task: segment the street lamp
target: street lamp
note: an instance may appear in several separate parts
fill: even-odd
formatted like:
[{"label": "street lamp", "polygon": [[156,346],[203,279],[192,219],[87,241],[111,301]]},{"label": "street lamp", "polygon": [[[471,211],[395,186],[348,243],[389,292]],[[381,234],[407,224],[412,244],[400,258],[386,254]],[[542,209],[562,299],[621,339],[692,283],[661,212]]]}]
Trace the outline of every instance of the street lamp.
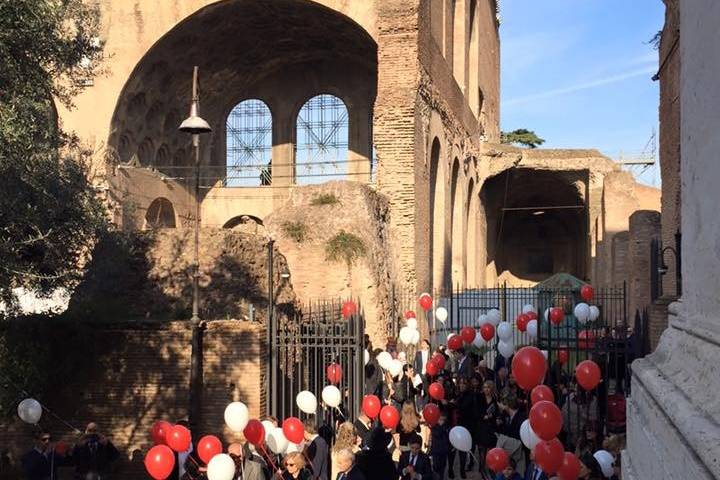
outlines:
[{"label": "street lamp", "polygon": [[194,252],[192,270],[192,315],[191,319],[192,329],[190,386],[189,407],[189,422],[191,431],[196,432],[201,411],[202,379],[202,327],[199,314],[199,240],[200,218],[200,135],[212,132],[210,125],[199,116],[198,68],[196,65],[193,70],[192,89],[192,99],[189,117],[184,120],[179,127],[180,132],[191,134],[195,157],[195,207],[194,230]]}]

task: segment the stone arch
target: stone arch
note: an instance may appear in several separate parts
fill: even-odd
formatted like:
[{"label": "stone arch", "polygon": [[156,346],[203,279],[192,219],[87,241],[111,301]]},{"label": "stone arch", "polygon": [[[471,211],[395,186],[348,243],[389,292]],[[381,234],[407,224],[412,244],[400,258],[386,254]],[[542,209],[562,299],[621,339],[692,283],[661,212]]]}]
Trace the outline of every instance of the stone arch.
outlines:
[{"label": "stone arch", "polygon": [[137,152],[137,156],[138,160],[142,166],[150,166],[154,165],[155,153],[154,143],[151,137],[146,137],[141,143],[138,148]]},{"label": "stone arch", "polygon": [[273,116],[270,108],[263,100],[254,98],[240,101],[231,109],[226,118],[226,186],[249,186],[270,185],[272,177],[272,140]]},{"label": "stone arch", "polygon": [[144,229],[172,228],[176,228],[176,221],[175,210],[172,203],[167,198],[159,197],[151,202],[146,211]]},{"label": "stone arch", "polygon": [[488,269],[487,284],[498,280],[523,283],[540,281],[556,273],[568,273],[580,278],[586,278],[587,271],[587,207],[574,182],[577,172],[563,172],[525,168],[510,168],[486,180],[483,185],[481,193],[482,207],[485,213],[487,229],[486,262]]},{"label": "stone arch", "polygon": [[[350,149],[352,155],[367,159],[368,165],[363,167],[369,176],[369,163],[372,151],[370,122],[377,89],[377,44],[368,31],[375,33],[374,6],[364,2],[350,4],[343,0],[274,0],[270,2],[257,2],[253,0],[225,0],[212,2],[196,2],[201,8],[170,27],[137,62],[117,101],[111,122],[109,146],[115,147],[124,134],[129,140],[132,154],[139,148],[136,141],[149,137],[157,144],[163,142],[173,147],[188,147],[189,136],[177,131],[177,124],[187,114],[190,97],[192,66],[198,64],[200,71],[201,116],[207,120],[214,130],[201,141],[201,165],[223,176],[226,157],[226,115],[240,98],[265,98],[273,114],[273,123],[282,126],[272,134],[272,155],[274,176],[292,180],[293,140],[294,123],[289,109],[299,98],[335,87],[349,106],[357,106],[356,117],[350,119]],[[143,121],[157,102],[166,106],[157,125],[145,125]],[[365,22],[372,27],[369,31],[352,18]],[[274,106],[280,106],[281,119],[276,118]],[[215,181],[223,178],[208,178],[207,183],[222,184]],[[194,159],[188,158],[183,165],[192,165]]]},{"label": "stone arch", "polygon": [[470,288],[478,287],[478,253],[477,251],[479,247],[478,242],[478,218],[479,214],[478,209],[478,196],[475,190],[475,180],[471,178],[468,185],[465,219],[466,225],[466,233],[464,237],[465,243],[465,258],[466,286]]},{"label": "stone arch", "polygon": [[258,235],[258,234],[265,235],[266,231],[262,220],[256,216],[250,215],[238,215],[233,217],[223,224],[222,228],[236,230],[246,233]]},{"label": "stone arch", "polygon": [[434,136],[431,146],[430,153],[430,215],[431,233],[430,238],[431,242],[430,255],[432,259],[431,270],[431,286],[435,289],[446,287],[446,252],[447,248],[446,233],[446,191],[447,181],[445,175],[445,164],[440,140]]},{"label": "stone arch", "polygon": [[158,149],[155,156],[154,165],[159,166],[170,166],[170,154],[168,146],[166,144],[162,144]]},{"label": "stone arch", "polygon": [[315,94],[303,103],[297,114],[295,121],[295,147],[294,178],[296,184],[311,184],[323,182],[332,179],[345,178],[348,172],[349,134],[349,110],[347,104],[339,96],[327,93]]},{"label": "stone arch", "polygon": [[462,184],[464,175],[461,174],[460,162],[456,156],[452,162],[451,175],[451,235],[450,239],[452,264],[451,277],[451,284],[453,288],[458,286],[463,287],[465,283],[465,271],[464,266],[465,256],[464,252],[465,238],[464,217],[466,213],[464,197],[465,190]]}]

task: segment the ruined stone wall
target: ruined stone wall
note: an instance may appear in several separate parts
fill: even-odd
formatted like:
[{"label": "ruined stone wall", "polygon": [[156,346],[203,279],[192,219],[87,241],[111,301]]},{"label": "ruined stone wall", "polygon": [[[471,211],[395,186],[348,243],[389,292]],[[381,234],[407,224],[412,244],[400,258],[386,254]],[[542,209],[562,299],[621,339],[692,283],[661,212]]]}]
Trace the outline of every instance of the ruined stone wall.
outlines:
[{"label": "ruined stone wall", "polygon": [[[187,322],[155,323],[100,324],[96,322],[86,326],[84,334],[102,354],[85,363],[82,378],[76,379],[73,390],[66,396],[56,395],[38,399],[58,416],[74,427],[81,429],[90,421],[97,422],[101,432],[109,437],[121,452],[118,475],[122,478],[145,478],[143,456],[151,445],[150,430],[155,421],[162,420],[173,422],[187,418],[189,385],[191,328]],[[265,331],[261,325],[238,321],[215,321],[209,323],[204,339],[204,382],[200,433],[216,435],[228,443],[237,437],[225,428],[223,414],[225,406],[232,401],[242,401],[248,405],[252,417],[264,414],[264,379]],[[32,444],[32,428],[16,418],[0,426],[0,452],[8,452],[14,463]],[[45,411],[40,423],[56,437],[71,445],[77,440],[69,427]],[[0,474],[0,478],[17,478],[17,472],[11,469]],[[52,328],[63,328],[63,323],[58,323]]]},{"label": "ruined stone wall", "polygon": [[650,248],[652,240],[658,238],[660,234],[660,213],[656,211],[638,210],[631,215],[629,221],[629,235],[628,258],[629,262],[628,279],[628,313],[633,316],[637,310],[641,311],[651,305],[651,261]]}]

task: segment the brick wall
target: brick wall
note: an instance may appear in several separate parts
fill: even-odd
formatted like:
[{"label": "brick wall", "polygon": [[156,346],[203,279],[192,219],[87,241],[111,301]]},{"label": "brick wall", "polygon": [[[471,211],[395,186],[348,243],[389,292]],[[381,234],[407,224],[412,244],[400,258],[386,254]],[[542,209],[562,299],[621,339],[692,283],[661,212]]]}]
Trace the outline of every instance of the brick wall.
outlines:
[{"label": "brick wall", "polygon": [[[90,358],[86,379],[64,398],[38,398],[59,416],[78,429],[90,421],[97,422],[102,432],[110,437],[123,454],[121,478],[143,478],[142,453],[150,447],[149,432],[154,422],[161,419],[173,422],[187,417],[191,330],[186,322],[89,327],[91,341],[107,353],[100,358]],[[228,441],[232,440],[232,432],[224,431],[223,411],[228,402],[238,400],[247,403],[252,417],[264,414],[264,376],[265,330],[261,325],[237,321],[216,321],[209,323],[204,339],[204,387],[201,429],[202,433],[215,434]],[[9,449],[14,460],[30,446],[31,428],[17,419],[0,427],[0,453]],[[45,412],[41,424],[71,444],[74,438],[69,428]],[[18,478],[10,472],[6,478]]]},{"label": "brick wall", "polygon": [[632,214],[629,221],[629,243],[628,252],[629,268],[628,275],[629,279],[628,288],[628,313],[633,316],[636,310],[641,310],[648,307],[651,302],[650,290],[651,268],[650,248],[652,240],[658,238],[660,231],[660,213],[655,211],[639,210]]}]

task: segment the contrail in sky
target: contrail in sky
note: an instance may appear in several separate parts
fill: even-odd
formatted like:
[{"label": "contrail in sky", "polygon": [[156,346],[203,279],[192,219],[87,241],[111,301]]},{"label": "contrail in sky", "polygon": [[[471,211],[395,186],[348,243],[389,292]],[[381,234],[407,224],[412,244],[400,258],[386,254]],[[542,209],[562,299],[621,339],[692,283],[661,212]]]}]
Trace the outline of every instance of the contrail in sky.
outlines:
[{"label": "contrail in sky", "polygon": [[551,90],[544,92],[508,100],[502,103],[505,105],[515,105],[527,103],[534,101],[576,92],[618,82],[639,76],[655,73],[656,67],[653,66],[627,72],[572,86]]}]

